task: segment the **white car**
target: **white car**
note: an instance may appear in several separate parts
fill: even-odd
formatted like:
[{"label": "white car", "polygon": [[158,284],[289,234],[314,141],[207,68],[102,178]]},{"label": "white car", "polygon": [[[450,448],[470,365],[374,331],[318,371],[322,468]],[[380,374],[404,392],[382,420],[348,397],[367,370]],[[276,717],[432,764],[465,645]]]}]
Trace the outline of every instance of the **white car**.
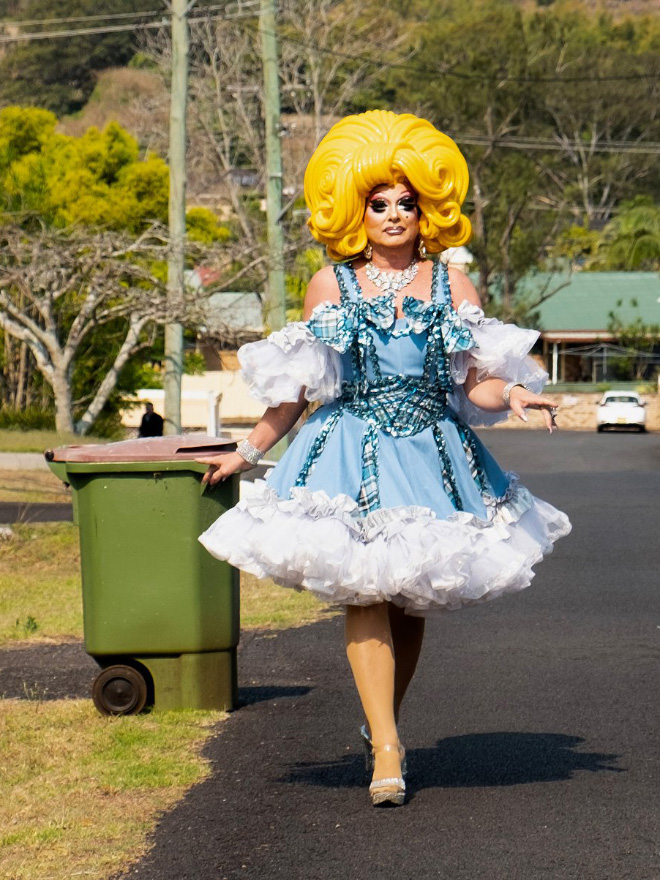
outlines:
[{"label": "white car", "polygon": [[631,391],[609,391],[604,394],[597,407],[597,429],[600,433],[607,427],[635,427],[642,433],[646,430],[646,416],[645,403],[637,392]]}]

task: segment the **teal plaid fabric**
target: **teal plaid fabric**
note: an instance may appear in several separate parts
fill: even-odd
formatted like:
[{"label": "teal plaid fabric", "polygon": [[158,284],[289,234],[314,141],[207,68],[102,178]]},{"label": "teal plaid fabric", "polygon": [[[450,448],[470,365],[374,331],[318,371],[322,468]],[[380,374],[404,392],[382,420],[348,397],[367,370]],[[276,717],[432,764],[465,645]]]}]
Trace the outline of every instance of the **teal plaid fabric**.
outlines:
[{"label": "teal plaid fabric", "polygon": [[372,422],[368,426],[363,436],[362,449],[362,477],[358,502],[358,509],[364,513],[380,508],[378,462],[378,432],[377,425]]},{"label": "teal plaid fabric", "polygon": [[398,375],[384,377],[378,381],[367,383],[365,387],[359,383],[344,383],[340,404],[345,409],[357,417],[376,425],[384,432],[396,437],[410,436],[434,424],[444,416],[447,406],[447,393],[441,388],[425,387],[420,384],[420,379]]},{"label": "teal plaid fabric", "polygon": [[[475,343],[469,330],[464,328],[451,303],[446,265],[436,262],[433,268],[431,302],[421,301],[414,297],[403,297],[402,308],[408,320],[405,328],[396,328],[394,296],[389,294],[362,298],[352,264],[340,264],[334,268],[341,294],[340,305],[325,303],[317,306],[307,324],[317,338],[342,353],[350,353],[355,381],[344,384],[338,406],[319,433],[296,480],[295,486],[305,486],[333,431],[345,411],[366,422],[362,442],[362,471],[358,502],[359,511],[364,514],[380,508],[378,460],[379,431],[398,437],[411,436],[428,427],[432,428],[438,451],[444,489],[457,511],[463,508],[443,434],[438,423],[447,413],[447,396],[452,387],[447,353],[472,348]],[[426,332],[427,337],[423,374],[419,379],[404,375],[382,376],[374,343],[374,330],[395,336]],[[485,473],[478,460],[477,449],[470,431],[460,423],[459,433],[475,480],[481,489]]]}]

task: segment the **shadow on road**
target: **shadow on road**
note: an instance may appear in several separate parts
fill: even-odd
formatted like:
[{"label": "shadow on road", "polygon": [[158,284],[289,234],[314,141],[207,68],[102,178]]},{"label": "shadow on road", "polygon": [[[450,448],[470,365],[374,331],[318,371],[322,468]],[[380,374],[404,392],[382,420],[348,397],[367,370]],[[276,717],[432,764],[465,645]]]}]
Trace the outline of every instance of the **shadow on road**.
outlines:
[{"label": "shadow on road", "polygon": [[239,688],[239,708],[256,703],[264,702],[277,699],[291,697],[304,697],[313,689],[308,686],[254,686],[252,687],[243,687]]},{"label": "shadow on road", "polygon": [[[435,747],[408,750],[409,772],[408,789],[411,794],[426,788],[498,787],[541,782],[551,782],[571,779],[577,771],[601,772],[626,772],[614,764],[621,757],[615,754],[576,751],[584,741],[582,737],[560,734],[540,733],[495,732],[452,737],[440,740]],[[364,763],[357,755],[348,755],[337,761],[292,764],[290,773],[278,780],[285,783],[338,787],[364,786]]]}]

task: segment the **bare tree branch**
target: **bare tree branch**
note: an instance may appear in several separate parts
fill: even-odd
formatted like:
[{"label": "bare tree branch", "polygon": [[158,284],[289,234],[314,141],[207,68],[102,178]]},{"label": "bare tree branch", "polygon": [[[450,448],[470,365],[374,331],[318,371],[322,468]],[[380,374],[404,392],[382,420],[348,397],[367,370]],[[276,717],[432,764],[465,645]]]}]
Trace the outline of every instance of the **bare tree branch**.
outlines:
[{"label": "bare tree branch", "polygon": [[0,325],[5,333],[27,344],[43,377],[54,391],[57,430],[71,431],[74,426],[71,384],[73,366],[85,339],[93,330],[110,323],[121,335],[121,341],[104,375],[89,378],[96,383],[91,403],[75,428],[85,433],[100,413],[115,387],[122,369],[141,344],[140,334],[148,325],[174,319],[183,320],[194,310],[189,297],[185,297],[175,314],[168,305],[162,272],[156,271],[166,254],[159,229],[151,230],[136,240],[112,233],[95,234],[78,230],[42,230],[30,234],[18,226],[4,226],[0,239]]}]

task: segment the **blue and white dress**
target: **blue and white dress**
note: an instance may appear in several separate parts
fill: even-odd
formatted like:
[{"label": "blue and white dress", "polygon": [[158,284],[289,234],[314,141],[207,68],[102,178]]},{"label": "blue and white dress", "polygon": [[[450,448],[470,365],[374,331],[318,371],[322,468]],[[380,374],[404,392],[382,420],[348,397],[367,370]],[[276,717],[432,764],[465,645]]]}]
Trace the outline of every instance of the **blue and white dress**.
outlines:
[{"label": "blue and white dress", "polygon": [[307,589],[326,602],[361,605],[390,601],[419,616],[438,609],[455,609],[525,588],[533,577],[532,566],[551,550],[554,541],[571,531],[567,516],[520,486],[514,474],[504,473],[468,425],[494,423],[507,413],[486,413],[470,403],[462,389],[469,367],[476,367],[479,380],[489,375],[523,382],[534,391],[540,391],[548,377],[527,354],[539,334],[484,317],[482,310],[465,301],[457,311],[452,307],[446,266],[434,263],[431,301],[403,297],[403,317],[396,320],[394,297],[388,294],[364,298],[350,263],[334,267],[341,293],[341,304],[323,303],[315,308],[309,321],[292,323],[265,339],[242,347],[238,355],[251,392],[268,407],[298,400],[302,387],[308,400],[321,402],[266,480],[255,481],[253,492],[211,526],[199,539],[213,555],[253,574],[296,589]]}]

